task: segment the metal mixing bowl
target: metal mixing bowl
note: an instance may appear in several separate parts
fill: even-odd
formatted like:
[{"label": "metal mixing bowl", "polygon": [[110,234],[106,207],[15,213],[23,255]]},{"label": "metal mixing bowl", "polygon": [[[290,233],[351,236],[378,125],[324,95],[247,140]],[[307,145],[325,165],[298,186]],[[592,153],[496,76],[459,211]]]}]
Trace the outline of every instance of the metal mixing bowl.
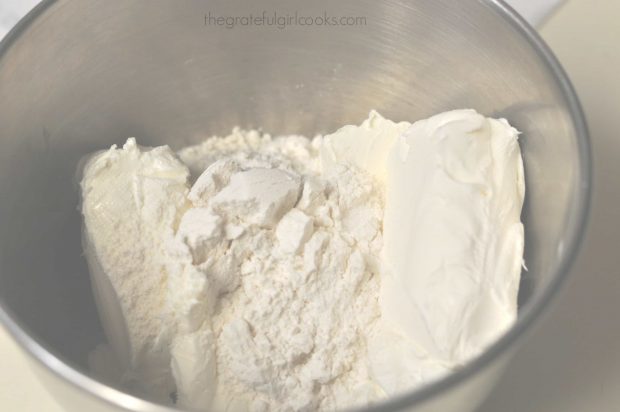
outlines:
[{"label": "metal mixing bowl", "polygon": [[[590,185],[590,157],[586,126],[577,98],[561,67],[534,31],[508,7],[499,1],[410,0],[268,1],[91,1],[49,0],[38,6],[0,43],[0,320],[31,358],[33,366],[60,403],[75,411],[170,411],[91,378],[85,365],[87,353],[103,338],[91,292],[86,264],[81,254],[78,196],[73,177],[80,156],[136,135],[144,145],[170,144],[175,149],[214,134],[228,133],[232,126],[261,127],[270,132],[314,134],[361,121],[372,108],[394,120],[415,120],[449,109],[471,107],[489,116],[505,117],[522,132],[521,143],[526,169],[527,194],[523,217],[526,231],[526,262],[529,270],[522,273],[519,320],[509,332],[481,356],[444,380],[370,408],[377,411],[471,411],[488,393],[518,342],[557,292],[578,249],[588,209]],[[240,15],[262,12],[311,16],[365,16],[365,26],[239,27],[231,29],[205,24],[205,15]]]}]

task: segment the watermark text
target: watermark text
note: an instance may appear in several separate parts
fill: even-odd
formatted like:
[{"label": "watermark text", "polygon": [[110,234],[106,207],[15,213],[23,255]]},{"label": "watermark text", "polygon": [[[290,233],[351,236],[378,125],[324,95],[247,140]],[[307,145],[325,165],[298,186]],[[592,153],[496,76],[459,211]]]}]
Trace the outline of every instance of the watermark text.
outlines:
[{"label": "watermark text", "polygon": [[204,15],[204,25],[222,28],[231,29],[238,27],[260,27],[275,28],[281,30],[291,27],[306,27],[311,26],[316,27],[361,26],[366,26],[367,20],[365,16],[337,15],[332,15],[325,11],[321,14],[313,15],[303,14],[298,12],[281,14],[276,11],[264,11],[255,14],[251,13],[243,15],[221,15],[215,14],[210,11]]}]

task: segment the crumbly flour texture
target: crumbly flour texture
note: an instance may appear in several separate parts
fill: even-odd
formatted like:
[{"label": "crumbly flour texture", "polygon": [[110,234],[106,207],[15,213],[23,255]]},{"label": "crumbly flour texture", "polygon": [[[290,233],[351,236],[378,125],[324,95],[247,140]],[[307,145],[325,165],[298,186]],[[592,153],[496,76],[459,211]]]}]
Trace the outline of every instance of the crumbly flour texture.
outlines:
[{"label": "crumbly flour texture", "polygon": [[[429,162],[432,172],[415,172],[427,178],[403,182],[403,187],[420,188],[421,203],[406,190],[386,196],[386,178],[380,173],[392,150],[393,164],[400,164],[418,147],[415,139],[447,134],[446,124],[459,133],[470,133],[481,142],[494,131],[507,131],[507,142],[497,149],[515,156],[516,134],[507,124],[493,123],[469,110],[411,128],[409,123],[393,123],[374,112],[359,128],[347,126],[329,143],[321,136],[311,139],[299,136],[275,137],[255,131],[234,130],[230,136],[213,138],[175,153],[166,146],[145,149],[132,138],[123,145],[89,157],[81,182],[85,248],[102,321],[109,343],[92,352],[90,362],[96,373],[150,399],[203,410],[224,411],[330,411],[377,402],[445,374],[479,352],[514,321],[522,242],[518,244],[520,205],[495,206],[501,215],[517,219],[500,232],[487,206],[492,198],[480,189],[497,176],[491,150],[470,151],[473,161],[449,160],[444,174],[439,164],[449,140],[444,139],[438,155],[425,155],[407,168]],[[422,245],[427,240],[433,251],[402,264],[418,275],[414,280],[394,275],[384,260],[386,197],[402,203],[418,217],[462,222],[468,232],[447,230],[443,238],[433,238],[443,228],[414,222],[410,225],[431,228],[425,233],[406,232],[408,243]],[[487,263],[470,260],[486,250],[487,239],[501,246],[506,278],[498,279]],[[500,199],[518,198],[520,185],[509,175],[505,180],[511,192]],[[485,212],[467,212],[473,195]],[[338,161],[352,153],[370,167],[359,167],[355,161]],[[519,180],[517,163],[508,163],[507,170],[514,170]],[[452,280],[455,272],[469,281]],[[365,140],[346,140],[362,133]],[[402,306],[416,314],[398,313]],[[394,228],[400,221],[392,219],[387,227]],[[472,173],[479,164],[491,166]],[[403,243],[394,234],[392,244]],[[453,249],[441,253],[444,243]]]},{"label": "crumbly flour texture", "polygon": [[[187,177],[186,202],[170,202],[181,180],[170,183],[171,172],[158,170],[164,179],[138,183],[139,216],[171,225],[155,243],[161,249],[144,264],[159,266],[168,276],[159,280],[169,285],[161,291],[143,290],[152,281],[143,277],[134,290],[124,285],[120,268],[128,265],[111,257],[99,259],[110,264],[106,271],[126,294],[121,300],[135,300],[150,313],[160,310],[167,319],[153,319],[144,314],[129,321],[130,341],[143,352],[156,351],[155,355],[135,353],[132,357],[143,364],[123,377],[128,381],[152,383],[143,390],[159,395],[170,389],[165,376],[154,378],[148,359],[164,357],[164,362],[150,362],[166,365],[165,356],[148,341],[154,337],[168,342],[172,348],[170,358],[178,403],[196,407],[212,406],[214,410],[332,410],[381,398],[381,389],[370,385],[365,336],[380,317],[378,302],[384,192],[370,176],[349,166],[336,167],[329,175],[322,175],[318,155],[321,140],[292,136],[274,139],[260,132],[235,130],[229,137],[209,139],[201,145],[181,150],[179,157],[192,173]],[[146,156],[132,139],[121,150],[139,157]],[[146,190],[162,198],[148,202]],[[176,204],[173,211],[156,203]],[[120,250],[132,246],[115,243]],[[153,185],[166,186],[155,192]],[[126,253],[125,249],[109,253]],[[166,375],[165,369],[155,374]]]},{"label": "crumbly flour texture", "polygon": [[[192,256],[191,271],[213,280],[207,300],[213,302],[210,328],[203,328],[213,341],[218,385],[214,410],[231,402],[243,404],[237,409],[264,410],[302,410],[331,409],[356,403],[355,395],[369,380],[365,356],[364,331],[378,319],[379,257],[382,245],[381,231],[384,195],[370,177],[349,167],[340,167],[328,176],[322,176],[318,156],[318,140],[295,137],[274,139],[257,133],[237,131],[223,140],[207,140],[203,145],[182,151],[179,157],[195,171],[205,170],[189,192],[190,207],[182,217],[175,241],[181,251],[189,250]],[[204,300],[204,296],[195,296],[196,301]]]}]

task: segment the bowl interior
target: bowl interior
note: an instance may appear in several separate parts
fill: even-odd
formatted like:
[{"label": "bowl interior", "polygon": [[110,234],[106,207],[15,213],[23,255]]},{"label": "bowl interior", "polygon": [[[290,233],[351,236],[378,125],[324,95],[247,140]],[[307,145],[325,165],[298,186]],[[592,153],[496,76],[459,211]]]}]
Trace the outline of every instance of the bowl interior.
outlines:
[{"label": "bowl interior", "polygon": [[[506,118],[523,133],[520,140],[525,162],[527,195],[523,216],[526,233],[526,264],[519,297],[521,314],[538,303],[554,280],[571,250],[583,216],[581,195],[588,164],[565,88],[538,50],[487,1],[400,1],[344,0],[337,2],[264,1],[259,4],[237,1],[183,2],[183,6],[166,0],[144,2],[105,2],[49,1],[43,14],[0,47],[0,302],[25,329],[53,353],[83,371],[87,353],[103,339],[80,246],[79,196],[74,175],[80,156],[135,136],[142,145],[168,144],[176,149],[211,135],[228,133],[233,126],[260,127],[274,134],[329,132],[347,123],[359,123],[372,108],[393,120],[416,120],[441,111],[471,107],[487,115]],[[225,20],[222,26],[208,17],[262,16],[264,10],[267,17],[297,16],[358,17],[354,25],[288,25]]]}]

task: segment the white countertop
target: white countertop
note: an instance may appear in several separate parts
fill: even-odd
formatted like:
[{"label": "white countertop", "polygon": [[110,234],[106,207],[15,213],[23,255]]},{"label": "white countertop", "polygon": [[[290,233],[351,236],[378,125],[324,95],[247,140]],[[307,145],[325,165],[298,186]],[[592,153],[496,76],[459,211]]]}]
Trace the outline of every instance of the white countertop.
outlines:
[{"label": "white countertop", "polygon": [[[506,374],[480,412],[609,412],[620,409],[620,134],[620,40],[620,2],[615,0],[569,0],[545,24],[541,32],[568,72],[577,89],[588,118],[593,145],[595,169],[595,188],[591,220],[584,248],[573,270],[573,275],[550,310],[523,344]],[[0,329],[0,410],[26,412],[63,412],[38,382],[26,363],[25,356],[4,330]],[[0,0],[0,37],[4,34],[3,27],[22,11],[27,10],[36,0],[17,0],[17,9],[8,6],[11,0]],[[521,0],[520,10],[534,20],[544,18],[545,14],[531,7],[537,0]]]}]

